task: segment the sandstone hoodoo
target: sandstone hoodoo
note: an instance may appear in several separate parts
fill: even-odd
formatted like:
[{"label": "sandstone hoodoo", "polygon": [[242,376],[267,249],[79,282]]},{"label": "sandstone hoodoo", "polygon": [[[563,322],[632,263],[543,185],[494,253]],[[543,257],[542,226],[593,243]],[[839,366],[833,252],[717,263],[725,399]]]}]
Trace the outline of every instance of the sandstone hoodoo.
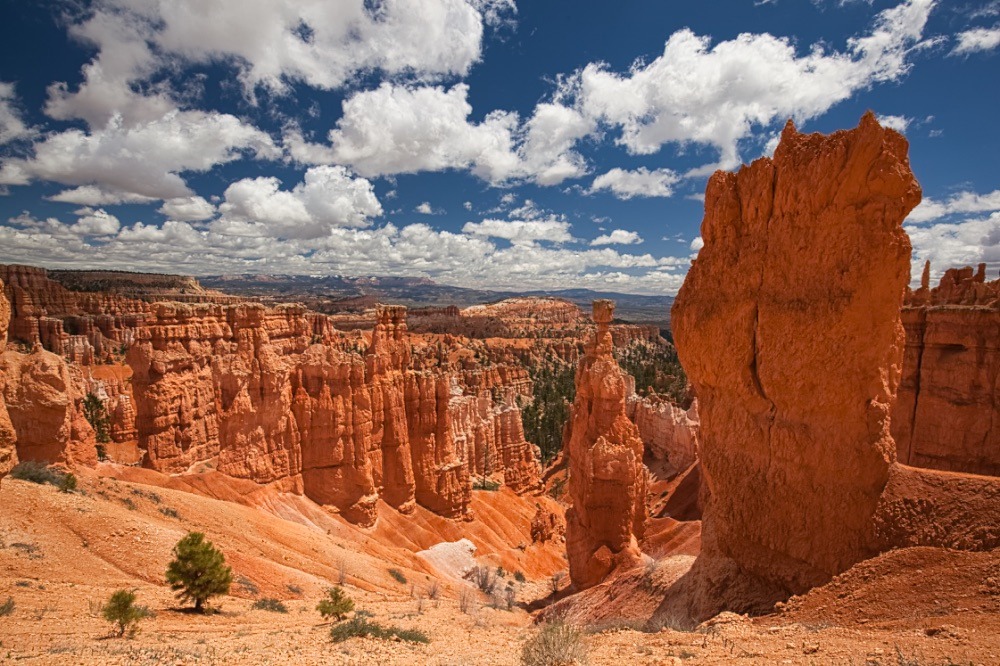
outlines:
[{"label": "sandstone hoodoo", "polygon": [[[761,159],[733,174],[719,172],[709,181],[702,232],[705,244],[686,279],[671,313],[678,352],[699,399],[701,464],[704,477],[702,551],[687,581],[693,616],[705,617],[723,609],[768,612],[775,601],[822,583],[860,561],[892,548],[915,545],[987,551],[999,545],[1000,480],[974,475],[955,475],[898,464],[889,417],[902,372],[904,332],[899,317],[909,270],[909,243],[901,222],[919,200],[920,190],[909,168],[905,138],[880,126],[869,112],[856,129],[826,136],[799,134],[789,122],[773,159]],[[927,269],[917,302],[995,302],[981,270],[949,273],[941,290],[929,294]],[[911,386],[934,373],[923,366],[947,367],[947,354],[932,354],[917,364]],[[920,463],[913,452],[925,447],[912,426],[907,461]],[[953,410],[956,425],[968,424],[967,416]],[[969,463],[975,457],[965,450],[955,455]],[[902,406],[913,412],[914,398]]]},{"label": "sandstone hoodoo", "polygon": [[[4,398],[5,386],[5,377],[0,374],[0,478],[7,474],[17,462],[16,447],[15,443],[16,437],[6,406]],[[10,304],[4,293],[3,281],[0,281],[0,355],[6,347],[8,330],[11,312]]]},{"label": "sandstone hoodoo", "polygon": [[825,135],[799,133],[789,121],[773,159],[762,158],[734,173],[717,172],[708,183],[702,233],[705,244],[691,268],[671,312],[678,352],[700,402],[702,464],[706,491],[702,570],[733,562],[742,575],[755,576],[774,589],[777,597],[809,588],[876,552],[871,521],[895,455],[887,417],[899,381],[903,337],[898,311],[909,275],[910,244],[901,222],[920,199],[920,189],[909,168],[905,138],[881,126],[869,112],[856,129]]},{"label": "sandstone hoodoo", "polygon": [[600,583],[614,570],[630,568],[640,562],[642,555],[638,543],[643,534],[645,517],[646,473],[642,463],[643,445],[636,427],[626,415],[626,379],[612,354],[613,344],[609,326],[613,318],[614,302],[599,299],[593,303],[593,318],[597,328],[578,367],[576,377],[576,397],[565,435],[564,446],[569,468],[569,495],[572,506],[567,512],[566,538],[571,580],[577,589],[585,589]]}]

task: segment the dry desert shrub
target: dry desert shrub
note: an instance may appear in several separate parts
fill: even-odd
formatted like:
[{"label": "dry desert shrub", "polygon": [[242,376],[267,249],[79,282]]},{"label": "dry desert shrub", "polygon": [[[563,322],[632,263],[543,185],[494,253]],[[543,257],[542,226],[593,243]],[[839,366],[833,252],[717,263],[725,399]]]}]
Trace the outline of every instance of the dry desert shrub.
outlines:
[{"label": "dry desert shrub", "polygon": [[581,633],[575,628],[563,623],[552,623],[544,626],[540,632],[523,646],[521,660],[523,666],[569,666],[576,665],[583,666],[588,663],[587,649]]},{"label": "dry desert shrub", "polygon": [[459,596],[459,605],[461,612],[471,615],[475,614],[478,607],[475,591],[463,586]]},{"label": "dry desert shrub", "polygon": [[0,617],[5,616],[12,614],[15,608],[15,603],[12,597],[8,595],[8,599],[2,604],[0,604]]},{"label": "dry desert shrub", "polygon": [[492,594],[497,585],[498,580],[497,571],[491,567],[485,566],[476,566],[470,572],[469,577],[479,590],[488,595]]},{"label": "dry desert shrub", "polygon": [[288,608],[280,600],[273,598],[263,598],[255,601],[251,608],[254,610],[265,610],[271,612],[284,613],[288,613]]}]

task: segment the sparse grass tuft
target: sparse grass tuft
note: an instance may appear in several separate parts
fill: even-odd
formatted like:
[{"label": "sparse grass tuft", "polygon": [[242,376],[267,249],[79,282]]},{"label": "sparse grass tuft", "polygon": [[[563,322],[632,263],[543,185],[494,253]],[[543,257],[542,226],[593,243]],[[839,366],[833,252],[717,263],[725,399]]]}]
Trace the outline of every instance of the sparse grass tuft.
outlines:
[{"label": "sparse grass tuft", "polygon": [[536,636],[526,642],[522,650],[521,663],[525,666],[561,666],[571,664],[578,664],[583,665],[588,663],[587,649],[581,633],[574,627],[560,623],[554,623],[544,626]]},{"label": "sparse grass tuft", "polygon": [[0,604],[0,617],[12,615],[16,605],[12,597],[8,595],[8,599],[2,604]]},{"label": "sparse grass tuft", "polygon": [[369,637],[386,640],[397,639],[404,641],[418,643],[429,643],[429,638],[425,633],[414,629],[403,629],[391,626],[383,626],[371,621],[366,616],[362,615],[333,626],[330,633],[332,641],[339,643],[354,637]]},{"label": "sparse grass tuft", "polygon": [[263,598],[255,601],[251,608],[254,610],[265,610],[271,612],[284,613],[288,613],[288,608],[280,600],[272,598]]}]

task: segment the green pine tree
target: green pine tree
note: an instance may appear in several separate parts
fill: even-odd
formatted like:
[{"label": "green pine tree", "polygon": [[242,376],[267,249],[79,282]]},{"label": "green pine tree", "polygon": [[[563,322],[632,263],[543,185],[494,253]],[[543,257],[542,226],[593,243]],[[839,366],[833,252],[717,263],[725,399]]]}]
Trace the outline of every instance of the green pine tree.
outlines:
[{"label": "green pine tree", "polygon": [[196,612],[202,612],[204,603],[211,597],[228,593],[232,580],[231,568],[225,565],[225,559],[222,553],[214,547],[212,543],[205,540],[205,534],[197,532],[190,532],[176,544],[173,550],[175,558],[169,565],[166,574],[166,579],[177,593],[178,599],[183,602],[193,600]]},{"label": "green pine tree", "polygon": [[316,607],[324,619],[332,617],[338,621],[343,620],[347,613],[351,612],[354,607],[354,603],[343,591],[342,587],[337,586],[329,588],[327,598],[322,599]]},{"label": "green pine tree", "polygon": [[136,592],[120,589],[113,593],[109,600],[101,609],[104,619],[116,626],[118,636],[123,638],[128,632],[130,636],[135,633],[139,621],[147,617],[151,614],[147,607],[135,604],[136,598]]}]

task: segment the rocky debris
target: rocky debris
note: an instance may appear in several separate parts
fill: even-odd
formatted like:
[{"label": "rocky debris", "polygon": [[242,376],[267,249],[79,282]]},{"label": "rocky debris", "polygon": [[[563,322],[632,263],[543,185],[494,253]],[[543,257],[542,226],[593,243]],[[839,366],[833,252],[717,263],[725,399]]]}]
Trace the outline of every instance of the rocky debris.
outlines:
[{"label": "rocky debris", "polygon": [[913,466],[995,476],[1000,474],[1000,426],[993,417],[997,407],[1000,369],[1000,280],[985,282],[985,263],[974,270],[970,267],[946,270],[938,287],[929,289],[929,261],[921,288],[908,294],[901,315],[906,334],[906,343],[902,379],[892,414],[892,433],[897,445],[899,461]]},{"label": "rocky debris", "polygon": [[[17,463],[16,436],[6,405],[4,397],[5,391],[5,377],[0,374],[0,478],[7,474]],[[5,353],[11,311],[10,304],[6,297],[3,282],[0,280],[0,354]]]},{"label": "rocky debris", "polygon": [[[920,199],[920,189],[908,166],[906,139],[881,126],[869,112],[857,128],[828,135],[800,134],[789,121],[773,159],[762,158],[734,173],[718,172],[708,182],[702,236],[705,242],[675,301],[671,316],[678,353],[700,402],[701,428],[700,455],[706,489],[701,577],[709,594],[701,599],[706,614],[726,606],[734,594],[750,594],[748,579],[756,577],[761,604],[812,587],[877,552],[871,522],[895,452],[887,419],[899,379],[903,341],[899,310],[909,274],[910,245],[901,222]],[[723,569],[734,562],[745,589],[726,591]]]},{"label": "rocky debris", "polygon": [[576,398],[564,438],[569,470],[569,497],[572,505],[567,514],[567,550],[571,579],[578,590],[582,590],[600,583],[614,570],[631,568],[640,562],[642,554],[637,543],[643,534],[645,516],[646,472],[642,463],[643,445],[636,427],[626,416],[626,377],[612,356],[613,343],[609,329],[615,305],[610,301],[594,301],[593,316],[597,329],[576,372]]}]

